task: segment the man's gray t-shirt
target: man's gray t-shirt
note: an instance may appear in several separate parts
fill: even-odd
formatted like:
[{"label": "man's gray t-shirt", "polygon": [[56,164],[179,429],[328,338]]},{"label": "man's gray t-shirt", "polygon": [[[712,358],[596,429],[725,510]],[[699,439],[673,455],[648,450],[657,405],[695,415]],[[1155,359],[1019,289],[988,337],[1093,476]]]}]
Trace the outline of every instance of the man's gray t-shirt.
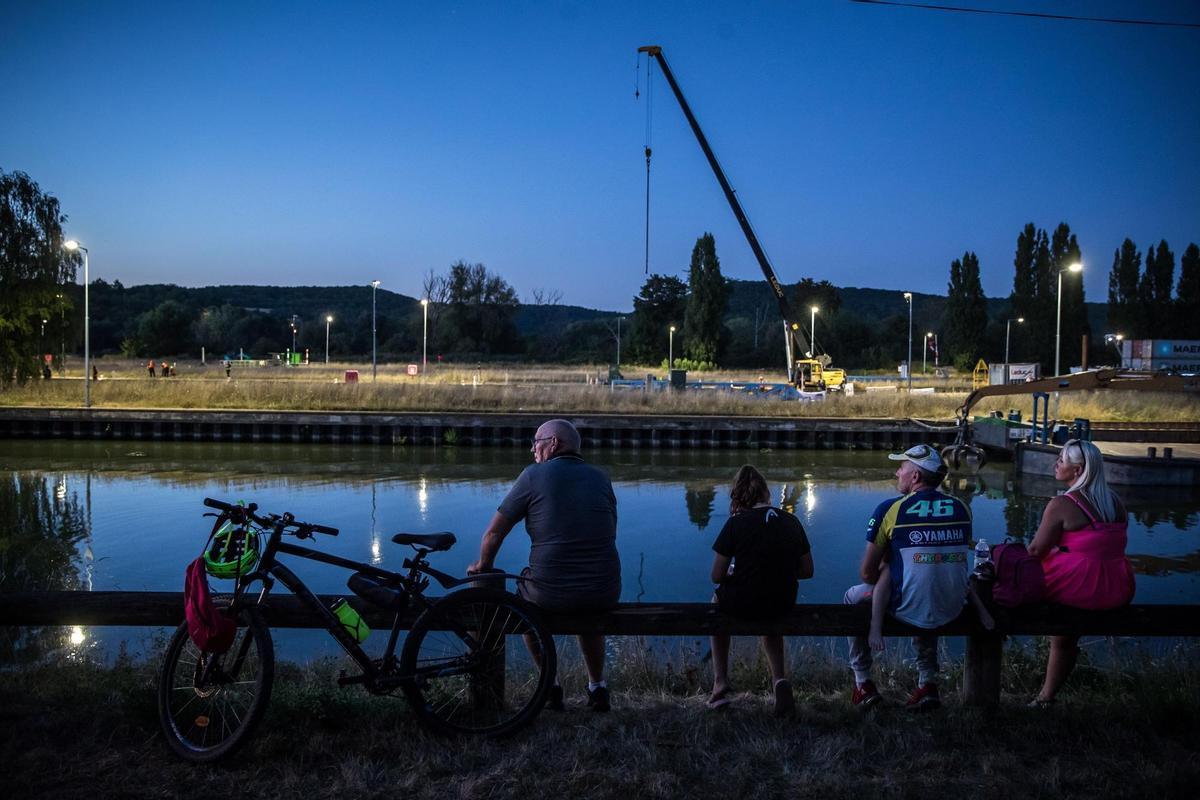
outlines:
[{"label": "man's gray t-shirt", "polygon": [[514,522],[523,520],[531,540],[530,575],[533,580],[522,583],[521,594],[539,605],[566,611],[611,607],[620,597],[620,562],[615,543],[617,517],[615,496],[609,479],[605,473],[574,455],[563,455],[525,468],[498,508],[499,513]]}]

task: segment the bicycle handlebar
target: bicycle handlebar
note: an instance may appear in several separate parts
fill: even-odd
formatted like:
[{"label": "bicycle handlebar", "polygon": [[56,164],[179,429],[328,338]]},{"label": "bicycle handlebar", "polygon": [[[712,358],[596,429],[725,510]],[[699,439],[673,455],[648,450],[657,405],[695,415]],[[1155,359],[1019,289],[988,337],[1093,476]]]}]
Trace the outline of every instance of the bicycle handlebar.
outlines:
[{"label": "bicycle handlebar", "polygon": [[336,537],[340,531],[332,527],[311,523],[297,521],[291,514],[259,516],[255,513],[258,508],[257,504],[251,503],[245,506],[235,505],[211,498],[205,498],[203,502],[205,506],[219,510],[237,521],[246,518],[266,527],[272,527],[280,523],[285,527],[292,527],[297,529],[297,533],[302,539],[313,533],[320,533]]}]

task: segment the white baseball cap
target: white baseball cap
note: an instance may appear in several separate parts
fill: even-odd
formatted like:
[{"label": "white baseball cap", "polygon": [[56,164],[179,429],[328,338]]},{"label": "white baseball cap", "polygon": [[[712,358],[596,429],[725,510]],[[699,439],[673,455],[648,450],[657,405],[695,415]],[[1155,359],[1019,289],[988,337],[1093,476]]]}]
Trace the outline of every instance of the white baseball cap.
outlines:
[{"label": "white baseball cap", "polygon": [[947,470],[946,465],[937,450],[927,444],[918,444],[901,453],[889,454],[888,459],[895,461],[908,461],[920,468],[932,473],[938,473]]}]

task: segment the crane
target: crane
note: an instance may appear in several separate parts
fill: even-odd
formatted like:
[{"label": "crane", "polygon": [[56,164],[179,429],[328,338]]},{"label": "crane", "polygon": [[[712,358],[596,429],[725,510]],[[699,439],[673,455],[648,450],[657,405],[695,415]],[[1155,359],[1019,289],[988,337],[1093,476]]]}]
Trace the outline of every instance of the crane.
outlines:
[{"label": "crane", "polygon": [[800,389],[840,389],[845,383],[845,371],[828,369],[832,359],[826,354],[816,355],[814,347],[804,335],[802,325],[795,315],[775,272],[757,238],[743,209],[726,177],[663,55],[661,46],[649,45],[638,48],[638,53],[645,53],[656,60],[683,112],[742,230],[763,274],[775,297],[784,322],[785,344],[788,367],[788,380]]}]

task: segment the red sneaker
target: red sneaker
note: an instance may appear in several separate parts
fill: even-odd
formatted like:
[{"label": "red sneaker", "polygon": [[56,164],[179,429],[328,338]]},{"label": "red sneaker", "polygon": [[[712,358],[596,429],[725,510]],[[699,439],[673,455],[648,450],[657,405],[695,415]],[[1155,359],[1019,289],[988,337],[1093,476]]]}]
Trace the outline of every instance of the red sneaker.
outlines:
[{"label": "red sneaker", "polygon": [[881,702],[882,698],[872,681],[868,680],[860,684],[856,684],[853,691],[852,698],[853,705],[859,708],[866,709],[871,707]]},{"label": "red sneaker", "polygon": [[906,708],[911,711],[918,712],[930,711],[939,708],[941,704],[937,685],[933,683],[928,683],[917,688],[909,698],[906,704]]}]

